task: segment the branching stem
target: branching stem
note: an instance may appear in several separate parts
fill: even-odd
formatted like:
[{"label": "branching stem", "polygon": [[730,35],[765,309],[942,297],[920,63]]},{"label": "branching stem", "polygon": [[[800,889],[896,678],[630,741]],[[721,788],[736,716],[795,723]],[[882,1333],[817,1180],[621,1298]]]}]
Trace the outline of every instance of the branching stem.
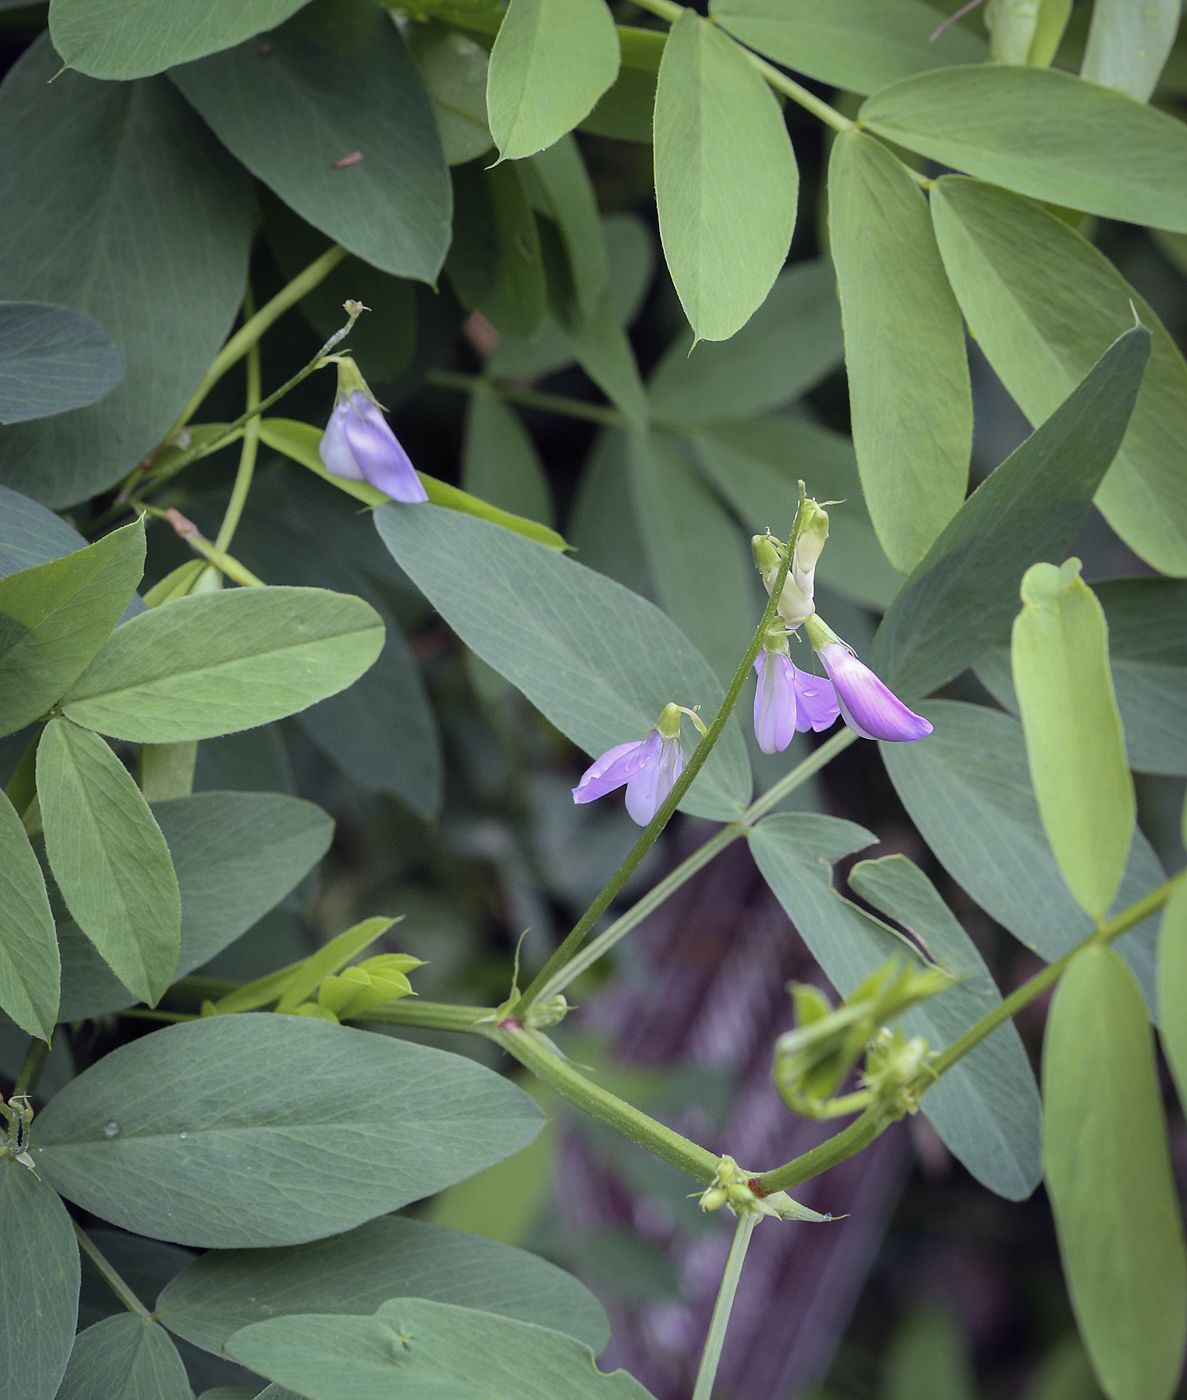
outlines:
[{"label": "branching stem", "polygon": [[756,1211],[744,1210],[738,1217],[715,1304],[691,1400],[711,1400],[715,1379],[741,1272],[753,1230],[761,1217]]}]

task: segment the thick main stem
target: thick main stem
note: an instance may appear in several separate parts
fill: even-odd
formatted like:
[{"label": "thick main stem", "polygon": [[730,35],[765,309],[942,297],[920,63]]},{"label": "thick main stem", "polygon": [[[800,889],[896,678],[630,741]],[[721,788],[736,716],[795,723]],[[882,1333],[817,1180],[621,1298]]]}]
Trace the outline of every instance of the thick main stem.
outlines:
[{"label": "thick main stem", "polygon": [[757,1212],[744,1210],[738,1218],[719,1289],[694,1388],[692,1400],[711,1400],[716,1375],[727,1329],[743,1265],[753,1230],[761,1217]]}]

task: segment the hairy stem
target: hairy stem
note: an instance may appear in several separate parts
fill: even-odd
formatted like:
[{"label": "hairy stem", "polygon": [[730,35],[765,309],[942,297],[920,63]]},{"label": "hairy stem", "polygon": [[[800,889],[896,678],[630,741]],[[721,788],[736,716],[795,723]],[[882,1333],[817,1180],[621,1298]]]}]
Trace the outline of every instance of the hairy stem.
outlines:
[{"label": "hairy stem", "polygon": [[437,370],[428,372],[425,382],[436,387],[470,393],[488,390],[509,401],[529,407],[616,427],[627,428],[634,426],[624,415],[610,407],[592,404],[576,399],[535,390],[518,388],[479,376],[446,370]]},{"label": "hairy stem", "polygon": [[742,1268],[753,1230],[761,1217],[754,1210],[744,1210],[738,1218],[715,1304],[694,1387],[692,1400],[711,1400],[717,1370]]},{"label": "hairy stem", "polygon": [[77,1222],[72,1222],[79,1245],[108,1285],[128,1310],[146,1322],[153,1320],[150,1312]]},{"label": "hairy stem", "polygon": [[[244,428],[239,465],[231,496],[215,542],[216,549],[225,551],[229,548],[246,504],[254,473],[258,451],[260,424],[258,413],[261,395],[261,368],[259,342],[250,346],[246,354],[246,409],[256,415],[251,417]],[[252,306],[250,289],[245,301],[245,311]]]}]

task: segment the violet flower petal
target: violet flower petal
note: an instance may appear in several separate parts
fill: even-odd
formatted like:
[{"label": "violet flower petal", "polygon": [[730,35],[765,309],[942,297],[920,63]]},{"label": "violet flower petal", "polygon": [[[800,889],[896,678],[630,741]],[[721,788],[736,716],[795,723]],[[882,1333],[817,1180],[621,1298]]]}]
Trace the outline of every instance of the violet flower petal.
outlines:
[{"label": "violet flower petal", "polygon": [[754,729],[757,742],[762,752],[772,754],[783,751],[791,742],[797,729],[797,674],[789,657],[785,653],[763,651],[756,660],[755,667],[758,674],[754,705]]},{"label": "violet flower petal", "polygon": [[353,409],[345,398],[338,398],[319,445],[319,456],[331,475],[350,480],[364,480],[363,473],[354,456],[346,437],[346,420],[352,416]]},{"label": "violet flower petal", "polygon": [[[683,768],[683,753],[679,737],[664,740],[657,756],[650,759],[628,783],[626,794],[626,808],[631,817],[639,826],[647,826],[671,791]],[[658,732],[653,732],[654,738],[659,739]]]},{"label": "violet flower petal", "polygon": [[658,762],[662,741],[658,732],[654,730],[642,740],[617,745],[603,753],[585,772],[576,787],[572,790],[574,802],[580,804],[591,802],[613,791],[627,783],[649,762]]},{"label": "violet flower petal", "polygon": [[829,643],[818,652],[836,690],[839,707],[846,724],[862,737],[880,740],[906,742],[919,740],[932,732],[933,724],[912,711],[866,666],[841,643]]},{"label": "violet flower petal", "polygon": [[836,692],[832,683],[827,677],[819,677],[798,669],[795,673],[796,711],[796,729],[804,733],[810,728],[817,733],[827,729],[838,719],[840,711]]},{"label": "violet flower petal", "polygon": [[427,502],[428,496],[407,454],[392,431],[378,406],[359,390],[350,395],[351,412],[344,420],[344,433],[347,444],[366,481],[396,500],[409,503]]}]

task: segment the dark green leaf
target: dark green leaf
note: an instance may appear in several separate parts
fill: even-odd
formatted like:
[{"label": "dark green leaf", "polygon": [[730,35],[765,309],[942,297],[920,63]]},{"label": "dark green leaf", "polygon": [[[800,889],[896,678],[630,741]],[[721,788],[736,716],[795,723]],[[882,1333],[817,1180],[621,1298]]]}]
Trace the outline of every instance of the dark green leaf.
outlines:
[{"label": "dark green leaf", "polygon": [[48,723],[37,750],[37,786],[50,868],[71,914],[117,976],[139,999],[155,1004],[168,986],[176,967],[180,942],[181,902],[167,844],[139,789],[106,743],[92,732],[60,717]]},{"label": "dark green leaf", "polygon": [[19,570],[55,559],[83,548],[88,542],[60,517],[27,497],[0,485],[0,578]]},{"label": "dark green leaf", "polygon": [[1038,559],[1064,556],[1088,514],[1091,500],[1120,443],[1140,386],[1150,346],[1149,332],[1137,326],[1120,337],[1065,402],[973,493],[912,573],[886,615],[875,641],[872,663],[889,685],[911,698],[927,694],[956,675],[1004,635],[1016,611],[1022,572]]},{"label": "dark green leaf", "polygon": [[127,79],[150,75],[238,43],[285,20],[299,8],[304,0],[208,0],[198,8],[162,6],[151,0],[52,0],[50,22],[54,45],[68,66],[102,79]]},{"label": "dark green leaf", "polygon": [[401,1298],[385,1303],[373,1317],[292,1316],[256,1323],[235,1334],[227,1345],[230,1356],[285,1385],[298,1385],[309,1400],[337,1400],[349,1393],[353,1400],[388,1400],[396,1386],[402,1400],[435,1400],[444,1394],[476,1395],[523,1400],[646,1400],[648,1392],[624,1370],[606,1374],[596,1369],[589,1347],[560,1333],[486,1313],[421,1299]]},{"label": "dark green leaf", "polygon": [[266,1318],[318,1309],[322,1313],[369,1314],[392,1296],[423,1297],[538,1324],[577,1338],[600,1353],[609,1340],[609,1327],[601,1306],[575,1278],[537,1256],[465,1232],[386,1215],[345,1234],[310,1245],[268,1250],[220,1251],[203,1256],[170,1282],[157,1301],[156,1314],[171,1331],[216,1354],[237,1329]]},{"label": "dark green leaf", "polygon": [[[541,190],[541,212],[552,218],[561,232],[576,298],[579,321],[593,315],[606,289],[608,277],[608,257],[595,193],[575,138],[566,136],[532,158],[531,167]],[[595,0],[600,7],[604,0]]]},{"label": "dark green leaf", "polygon": [[350,684],[374,662],[385,640],[382,619],[363,599],[319,589],[278,587],[238,589],[186,597],[145,613],[117,630],[64,698],[63,711],[78,723],[133,742],[163,743],[199,739],[253,727],[299,711]]},{"label": "dark green leaf", "polygon": [[1167,1058],[1173,1073],[1181,1102],[1187,1102],[1187,884],[1180,884],[1166,905],[1160,933],[1158,960],[1158,1002],[1161,1032]]},{"label": "dark green leaf", "polygon": [[124,1311],[97,1323],[79,1334],[56,1400],[191,1400],[192,1394],[181,1357],[165,1330],[157,1323]]},{"label": "dark green leaf", "polygon": [[0,578],[0,735],[15,732],[42,715],[76,680],[116,626],[133,595],[143,572],[145,549],[144,525],[138,521],[77,552]]},{"label": "dark green leaf", "polygon": [[62,63],[43,37],[11,68],[0,90],[0,124],[7,135],[0,156],[0,180],[8,207],[25,211],[19,220],[7,219],[0,228],[0,282],[10,298],[54,302],[88,314],[103,326],[125,362],[124,380],[98,404],[11,428],[0,435],[0,478],[50,505],[68,505],[106,487],[135,466],[164,437],[224,340],[240,303],[246,275],[251,213],[251,183],[164,79],[128,84],[96,82],[72,71],[55,78]]},{"label": "dark green leaf", "polygon": [[551,493],[536,447],[515,410],[491,390],[481,389],[471,395],[467,407],[462,462],[462,482],[466,490],[504,509],[551,525],[553,521]]},{"label": "dark green leaf", "polygon": [[669,348],[647,385],[655,419],[684,429],[722,420],[745,419],[777,408],[806,392],[843,361],[843,339],[833,266],[826,259],[799,263],[780,276],[748,324],[725,344],[692,344],[692,336],[681,337]]},{"label": "dark green leaf", "polygon": [[438,20],[411,25],[404,38],[433,107],[447,163],[452,166],[472,160],[490,150],[493,144],[486,113],[486,90],[488,70],[488,53],[479,43]]},{"label": "dark green leaf", "polygon": [[122,376],[123,362],[101,326],[92,317],[62,307],[30,302],[1,302],[0,307],[0,423],[9,424],[47,416],[87,405],[107,394]]},{"label": "dark green leaf", "polygon": [[1047,1182],[1073,1308],[1096,1370],[1111,1400],[1166,1400],[1175,1389],[1181,1369],[1187,1321],[1187,1260],[1150,1033],[1141,992],[1115,950],[1097,945],[1080,952],[1063,975],[1051,1006],[1043,1054],[1044,1142]]},{"label": "dark green leaf", "polygon": [[596,439],[585,466],[572,508],[569,524],[577,556],[583,564],[603,574],[636,593],[654,600],[655,589],[648,572],[644,544],[633,511],[627,453],[629,437],[625,431],[606,428]]},{"label": "dark green leaf", "polygon": [[432,108],[394,22],[384,10],[362,0],[316,0],[262,44],[252,41],[173,71],[171,77],[228,148],[306,220],[364,260],[389,273],[435,283],[449,244],[451,193],[446,165]]},{"label": "dark green leaf", "polygon": [[5,1341],[5,1365],[0,1371],[0,1400],[53,1400],[66,1368],[74,1338],[78,1304],[80,1274],[79,1255],[70,1219],[59,1197],[32,1172],[9,1157],[0,1161],[0,1301],[0,1320]]},{"label": "dark green leaf", "polygon": [[500,332],[521,337],[531,336],[541,324],[548,301],[538,226],[520,175],[514,164],[504,163],[487,170],[473,163],[456,167],[452,172],[455,212],[453,237],[445,269],[463,305],[480,311]]},{"label": "dark green leaf", "polygon": [[7,796],[0,792],[0,926],[5,931],[0,947],[0,1008],[23,1030],[48,1042],[58,1014],[60,963],[53,919],[43,876],[21,820]]},{"label": "dark green leaf", "polygon": [[36,1167],[71,1200],[114,1224],[156,1238],[220,1248],[290,1244],[338,1233],[443,1188],[522,1147],[538,1133],[543,1116],[523,1091],[473,1061],[411,1043],[302,1017],[250,1014],[218,1017],[177,1025],[120,1047],[86,1071],[56,1096],[38,1118]]},{"label": "dark green leaf", "polygon": [[618,34],[621,52],[621,65],[616,80],[600,99],[590,114],[580,125],[580,130],[613,139],[649,143],[652,139],[652,126],[658,70],[667,36],[663,31],[618,25]]},{"label": "dark green leaf", "polygon": [[918,0],[712,0],[710,11],[715,19],[744,43],[784,65],[830,85],[865,95],[901,79],[933,68],[985,61],[985,42],[959,25],[947,29],[933,44],[929,38],[941,21],[933,7]]},{"label": "dark green leaf", "polygon": [[1025,195],[1120,220],[1187,232],[1187,130],[1181,122],[1117,92],[1054,69],[1001,64],[943,69],[901,81],[867,99],[858,116],[861,123],[881,136],[939,162]]},{"label": "dark green leaf", "polygon": [[[914,945],[837,893],[831,882],[830,863],[872,842],[871,834],[854,824],[826,817],[799,813],[767,817],[749,833],[749,843],[760,870],[835,988],[844,996],[890,959],[922,964]],[[942,1090],[925,1093],[921,1108],[951,1150],[979,1180],[1008,1199],[1021,1199],[1031,1193],[1041,1174],[1037,1093],[1017,1035],[998,1031],[944,1076]],[[867,889],[904,916],[941,965],[963,973],[965,979],[900,1018],[905,1035],[923,1035],[934,1050],[947,1046],[1001,1000],[983,961],[921,872],[867,862]]]},{"label": "dark green leaf", "polygon": [[[376,510],[375,525],[396,560],[468,646],[521,690],[541,712],[588,753],[596,756],[615,744],[643,738],[655,724],[665,704],[699,705],[707,723],[720,707],[724,692],[712,671],[680,631],[657,608],[608,579],[572,561],[488,523],[425,505],[405,508],[393,502]],[[681,805],[694,814],[729,820],[738,814],[750,796],[750,775],[740,728],[731,723]]]}]

